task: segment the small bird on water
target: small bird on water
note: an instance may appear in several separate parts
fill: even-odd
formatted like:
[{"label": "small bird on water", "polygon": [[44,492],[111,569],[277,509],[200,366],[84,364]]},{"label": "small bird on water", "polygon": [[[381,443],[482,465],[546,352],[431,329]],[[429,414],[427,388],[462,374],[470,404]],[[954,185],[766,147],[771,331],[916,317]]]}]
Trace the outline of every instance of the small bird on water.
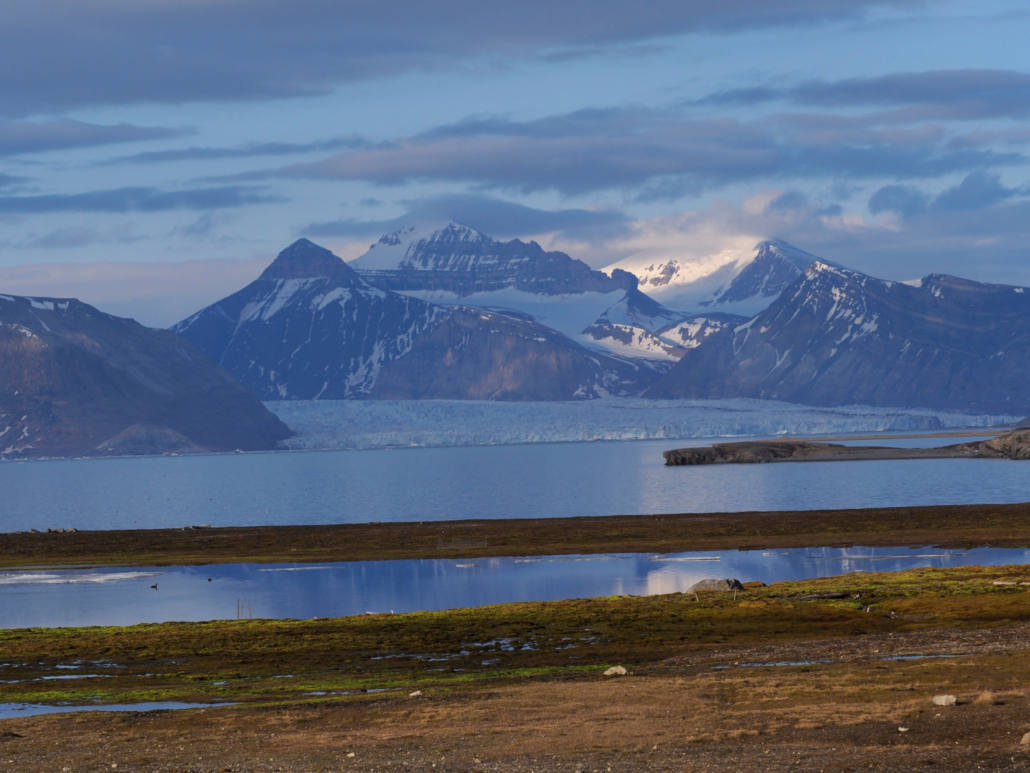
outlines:
[{"label": "small bird on water", "polygon": [[158,588],[158,583],[157,585],[156,583],[151,586],[149,586],[153,589],[157,590]]}]

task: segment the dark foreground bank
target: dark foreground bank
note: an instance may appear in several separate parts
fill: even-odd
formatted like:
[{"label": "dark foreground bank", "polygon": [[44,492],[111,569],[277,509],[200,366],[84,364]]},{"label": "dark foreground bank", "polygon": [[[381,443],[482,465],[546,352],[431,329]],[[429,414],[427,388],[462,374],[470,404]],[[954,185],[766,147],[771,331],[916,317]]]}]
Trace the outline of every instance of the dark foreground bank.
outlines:
[{"label": "dark foreground bank", "polygon": [[842,510],[755,512],[543,519],[469,520],[329,525],[93,531],[0,534],[0,567],[78,565],[129,565],[142,566],[250,562],[326,562],[331,561],[608,553],[615,552],[668,552],[864,545],[872,547],[927,545],[962,548],[979,546],[1030,547],[1030,503],[1014,504],[909,507]]}]

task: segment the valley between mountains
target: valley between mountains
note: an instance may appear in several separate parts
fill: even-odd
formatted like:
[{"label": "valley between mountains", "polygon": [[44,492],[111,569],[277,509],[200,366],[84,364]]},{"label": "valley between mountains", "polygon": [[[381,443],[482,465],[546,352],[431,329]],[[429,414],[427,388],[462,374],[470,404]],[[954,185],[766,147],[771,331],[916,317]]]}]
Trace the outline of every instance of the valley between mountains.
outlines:
[{"label": "valley between mountains", "polygon": [[1014,416],[1030,414],[1030,294],[1020,287],[983,284],[940,274],[905,283],[878,280],[777,241],[762,241],[748,254],[711,256],[699,261],[626,259],[599,271],[562,252],[547,251],[535,242],[500,241],[458,223],[408,227],[384,236],[350,264],[305,238],[289,246],[249,285],[161,332],[104,314],[78,301],[0,295],[0,358],[11,378],[0,387],[0,458],[278,448],[292,432],[261,404],[341,400],[451,400],[557,402],[639,397],[657,400],[748,398],[823,407],[858,405]]}]

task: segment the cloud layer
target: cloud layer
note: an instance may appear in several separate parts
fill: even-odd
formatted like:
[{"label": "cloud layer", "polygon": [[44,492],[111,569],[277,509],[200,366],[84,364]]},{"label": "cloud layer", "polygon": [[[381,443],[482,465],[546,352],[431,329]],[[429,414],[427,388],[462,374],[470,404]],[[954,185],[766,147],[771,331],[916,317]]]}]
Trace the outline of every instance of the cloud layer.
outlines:
[{"label": "cloud layer", "polygon": [[242,207],[246,205],[278,202],[283,200],[253,187],[233,185],[170,191],[165,191],[144,187],[129,187],[72,194],[51,194],[16,196],[0,196],[0,214],[35,214],[77,212],[114,213],[137,212],[149,213],[176,210],[205,210]]},{"label": "cloud layer", "polygon": [[754,105],[779,101],[805,106],[825,108],[862,107],[901,108],[900,112],[892,114],[877,113],[875,120],[885,122],[890,120],[908,122],[919,120],[970,120],[1001,117],[1024,118],[1030,114],[1030,75],[1010,70],[942,70],[938,71],[893,73],[875,77],[847,79],[835,81],[809,81],[786,87],[763,87],[729,90],[710,95],[693,104],[722,106],[735,105]]},{"label": "cloud layer", "polygon": [[900,131],[828,130],[824,125],[785,125],[780,121],[744,121],[732,118],[696,118],[681,111],[644,108],[615,108],[600,110],[586,110],[524,122],[500,118],[478,118],[440,127],[425,133],[271,172],[243,175],[243,179],[271,176],[365,181],[387,186],[420,181],[464,182],[490,189],[527,193],[552,190],[569,195],[616,189],[636,191],[639,199],[677,198],[742,182],[789,178],[908,179],[931,178],[995,166],[1026,163],[1022,153],[969,144],[951,147],[943,130]]},{"label": "cloud layer", "polygon": [[917,8],[930,4],[930,0],[756,0],[655,0],[632,4],[617,0],[513,0],[499,4],[470,0],[413,3],[406,0],[343,0],[331,3],[303,0],[286,4],[272,0],[208,0],[201,2],[97,0],[69,3],[58,0],[8,4],[0,30],[0,113],[15,116],[101,104],[263,99],[323,93],[339,83],[448,66],[482,56],[558,54],[581,49],[633,43],[697,31],[725,32],[856,18],[873,8]]},{"label": "cloud layer", "polygon": [[412,202],[404,214],[395,218],[380,220],[359,220],[350,218],[311,224],[300,230],[303,235],[314,237],[376,238],[413,223],[430,223],[455,221],[497,238],[510,238],[534,234],[557,232],[592,239],[609,237],[623,228],[630,218],[620,212],[577,209],[544,210],[490,197],[473,195],[446,195]]},{"label": "cloud layer", "polygon": [[172,138],[187,134],[188,130],[159,127],[142,127],[123,123],[115,125],[99,125],[69,119],[44,122],[16,121],[0,122],[0,156],[10,156],[76,148],[93,147],[112,144]]}]

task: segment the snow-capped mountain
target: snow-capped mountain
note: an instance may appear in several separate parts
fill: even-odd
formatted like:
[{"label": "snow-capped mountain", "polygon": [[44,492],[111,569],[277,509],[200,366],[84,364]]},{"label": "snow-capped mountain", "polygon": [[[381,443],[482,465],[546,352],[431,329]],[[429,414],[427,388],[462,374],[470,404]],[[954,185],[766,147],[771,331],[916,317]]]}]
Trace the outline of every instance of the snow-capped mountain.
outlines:
[{"label": "snow-capped mountain", "polygon": [[263,399],[444,398],[561,400],[639,393],[665,370],[659,364],[633,361],[587,350],[560,333],[523,316],[458,306],[446,307],[374,286],[332,253],[302,238],[283,251],[256,281],[171,328],[234,374]]},{"label": "snow-capped mountain", "polygon": [[0,295],[0,457],[75,456],[210,450],[267,450],[292,433],[273,415],[246,388],[185,341],[165,331],[149,329],[132,320],[111,316],[75,299],[34,298]]},{"label": "snow-capped mountain", "polygon": [[771,240],[758,243],[750,253],[729,251],[692,259],[667,258],[661,259],[630,257],[604,268],[604,272],[627,271],[638,277],[640,289],[667,307],[675,310],[695,313],[710,311],[752,316],[765,308],[810,265],[819,258],[781,241]]},{"label": "snow-capped mountain", "polygon": [[650,396],[699,398],[752,397],[823,406],[861,405],[973,410],[1009,414],[1030,412],[1030,289],[1001,285],[989,285],[943,275],[932,275],[911,284],[886,281],[817,261],[766,310],[735,328],[712,335],[690,352],[646,394]]},{"label": "snow-capped mountain", "polygon": [[416,300],[370,287],[336,255],[306,240],[299,240],[282,251],[254,283],[173,326],[171,331],[183,337],[227,369],[263,399],[341,399],[370,392],[384,364],[409,352],[414,337],[428,329],[443,311]]},{"label": "snow-capped mountain", "polygon": [[449,223],[441,225],[413,226],[383,236],[366,254],[348,264],[371,284],[443,306],[466,306],[522,316],[558,331],[589,348],[640,359],[674,361],[684,350],[674,341],[661,341],[655,332],[688,316],[665,308],[636,289],[636,277],[618,269],[608,276],[561,252],[546,252],[535,242],[501,242],[465,226]]},{"label": "snow-capped mountain", "polygon": [[381,288],[403,292],[445,292],[463,298],[476,294],[510,288],[537,294],[555,295],[589,292],[606,293],[637,286],[634,278],[620,271],[610,275],[590,269],[586,264],[563,253],[545,251],[535,242],[526,243],[517,239],[502,242],[465,226],[450,222],[443,224],[411,226],[383,236],[363,255],[349,264],[370,283]]}]

